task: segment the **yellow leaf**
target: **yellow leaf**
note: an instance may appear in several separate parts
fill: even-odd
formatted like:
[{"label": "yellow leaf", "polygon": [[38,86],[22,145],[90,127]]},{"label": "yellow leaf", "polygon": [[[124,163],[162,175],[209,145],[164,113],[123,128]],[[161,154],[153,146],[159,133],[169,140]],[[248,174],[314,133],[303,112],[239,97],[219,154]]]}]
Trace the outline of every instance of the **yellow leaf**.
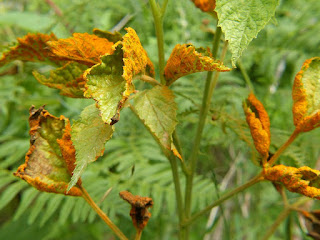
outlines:
[{"label": "yellow leaf", "polygon": [[244,104],[244,111],[246,116],[246,120],[249,126],[250,130],[255,146],[257,150],[262,156],[267,157],[269,153],[270,141],[271,136],[270,131],[270,121],[267,113],[264,107],[260,101],[251,93]]},{"label": "yellow leaf", "polygon": [[306,132],[311,130],[320,126],[320,57],[315,57],[305,61],[301,69],[297,74],[295,78],[292,92],[293,102],[294,100],[293,109],[293,113],[294,123],[296,127],[297,131]]},{"label": "yellow leaf", "polygon": [[109,41],[105,38],[101,38],[95,35],[86,33],[74,33],[73,37],[65,39],[60,39],[57,41],[52,41],[48,43],[48,44],[53,55],[57,56],[64,60],[71,61],[75,61],[84,64],[88,66],[92,66],[100,62],[100,57],[106,54],[112,54],[113,52],[112,47],[113,43]]},{"label": "yellow leaf", "polygon": [[196,49],[193,45],[189,44],[182,44],[184,45],[177,44],[173,50],[167,62],[166,66],[164,70],[164,75],[168,86],[170,85],[179,78],[183,76],[198,72],[209,71],[217,71],[222,72],[231,70],[230,68],[226,67],[219,61],[212,58],[210,51],[203,48],[198,48]]},{"label": "yellow leaf", "polygon": [[289,191],[299,193],[311,198],[315,198],[320,199],[320,189],[313,186],[319,182],[320,171],[312,169],[306,166],[301,167],[297,168],[281,165],[277,165],[269,168],[265,168],[263,173],[265,179],[273,182],[282,183]]}]

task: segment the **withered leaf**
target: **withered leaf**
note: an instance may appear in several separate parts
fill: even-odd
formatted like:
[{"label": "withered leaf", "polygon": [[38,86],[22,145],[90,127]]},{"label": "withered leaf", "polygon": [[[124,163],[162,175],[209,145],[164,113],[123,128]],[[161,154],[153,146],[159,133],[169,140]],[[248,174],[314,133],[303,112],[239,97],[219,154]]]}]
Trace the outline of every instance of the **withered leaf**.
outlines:
[{"label": "withered leaf", "polygon": [[231,69],[225,66],[219,61],[214,59],[211,54],[207,49],[201,48],[196,48],[191,44],[182,44],[184,45],[177,44],[173,50],[167,62],[166,66],[164,70],[164,75],[168,86],[175,82],[179,78],[183,76],[198,72],[209,71],[217,71],[221,72],[230,71]]},{"label": "withered leaf", "polygon": [[48,42],[57,40],[56,36],[52,32],[50,35],[38,33],[39,34],[32,34],[30,33],[25,36],[21,38],[17,38],[18,44],[10,49],[8,52],[5,52],[0,60],[0,67],[10,62],[15,60],[30,61],[45,61],[47,60],[55,62],[59,60],[54,56],[52,56],[50,51],[48,47]]},{"label": "withered leaf", "polygon": [[144,228],[147,224],[151,216],[151,213],[147,209],[153,206],[153,202],[152,198],[146,197],[135,196],[129,192],[127,191],[123,191],[119,193],[120,197],[126,201],[131,205],[130,215],[132,219],[133,224],[137,230],[143,230]]},{"label": "withered leaf", "polygon": [[269,117],[262,103],[251,93],[246,100],[243,105],[244,111],[246,116],[246,120],[249,126],[250,130],[254,143],[257,150],[263,157],[268,157],[269,153],[270,141],[271,136],[270,131],[270,122]]},{"label": "withered leaf", "polygon": [[281,165],[275,165],[277,166],[264,168],[263,174],[265,179],[273,182],[282,183],[289,191],[299,193],[311,198],[315,198],[320,199],[320,191],[319,187],[320,171],[312,169],[306,166],[301,167],[297,168]]},{"label": "withered leaf", "polygon": [[63,116],[55,117],[50,114],[42,107],[38,109],[31,107],[29,120],[30,130],[30,148],[25,158],[25,163],[20,166],[14,175],[21,178],[36,188],[41,191],[65,194],[66,195],[79,196],[83,195],[79,187],[81,184],[81,180],[78,181],[76,186],[72,188],[68,193],[66,191],[75,166],[75,150],[71,142],[70,133],[71,127],[68,119]]},{"label": "withered leaf", "polygon": [[311,130],[320,126],[320,57],[315,57],[305,61],[301,69],[297,74],[295,78],[292,93],[293,100],[294,102],[292,111],[293,111],[294,124],[295,124],[297,131],[304,132],[311,131]]}]

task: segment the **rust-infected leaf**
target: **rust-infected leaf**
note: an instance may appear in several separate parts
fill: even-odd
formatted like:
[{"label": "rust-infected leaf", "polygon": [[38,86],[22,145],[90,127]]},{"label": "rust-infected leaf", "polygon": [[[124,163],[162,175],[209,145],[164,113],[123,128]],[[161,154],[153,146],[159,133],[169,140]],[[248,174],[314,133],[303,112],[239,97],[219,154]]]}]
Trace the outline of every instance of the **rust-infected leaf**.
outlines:
[{"label": "rust-infected leaf", "polygon": [[153,206],[153,202],[152,198],[146,197],[135,196],[129,192],[127,191],[123,191],[119,193],[120,197],[126,201],[131,205],[130,215],[132,219],[133,224],[137,230],[143,230],[146,225],[147,225],[148,221],[151,216],[151,214],[148,210],[148,208]]},{"label": "rust-infected leaf", "polygon": [[270,131],[270,121],[267,113],[264,107],[260,101],[251,93],[244,104],[243,108],[246,116],[246,120],[249,126],[252,137],[256,148],[259,153],[263,156],[267,158],[269,154],[270,140],[271,136]]},{"label": "rust-infected leaf", "polygon": [[68,119],[63,116],[58,118],[51,115],[42,107],[38,109],[31,107],[29,120],[30,130],[30,148],[25,158],[25,163],[20,166],[14,175],[24,180],[36,188],[41,191],[65,194],[66,195],[79,196],[83,195],[80,189],[81,180],[78,181],[78,185],[74,187],[67,193],[66,191],[74,169],[75,157],[75,151],[70,138],[70,124]]},{"label": "rust-infected leaf", "polygon": [[215,2],[217,1],[213,0],[192,0],[193,4],[194,3],[196,7],[200,9],[204,12],[212,12],[215,8]]},{"label": "rust-infected leaf", "polygon": [[306,166],[301,167],[297,168],[281,165],[277,165],[273,167],[265,168],[263,173],[265,179],[273,182],[282,183],[289,191],[299,193],[311,198],[315,198],[320,199],[320,195],[319,182],[320,171],[312,169]]},{"label": "rust-infected leaf", "polygon": [[173,50],[167,62],[164,72],[165,77],[168,86],[170,85],[179,78],[183,76],[198,72],[209,71],[217,71],[221,72],[230,71],[231,69],[225,66],[219,61],[214,59],[211,54],[209,50],[202,48],[198,48],[196,49],[193,45],[189,44],[182,44],[184,45],[177,44]]},{"label": "rust-infected leaf", "polygon": [[85,79],[83,78],[83,74],[87,67],[86,65],[83,65],[76,62],[69,62],[61,67],[50,71],[50,75],[48,78],[41,74],[36,71],[33,71],[33,75],[40,83],[49,87],[59,89],[61,94],[69,97],[78,98],[84,98],[85,84]]},{"label": "rust-infected leaf", "polygon": [[128,33],[124,35],[121,41],[119,41],[112,46],[113,53],[104,55],[101,59],[101,63],[98,64],[87,70],[84,75],[86,81],[87,79],[85,96],[94,98],[97,102],[98,107],[101,112],[101,116],[104,122],[112,125],[119,121],[120,115],[120,111],[123,107],[129,96],[135,89],[132,80],[134,76],[140,73],[154,74],[154,68],[151,62],[141,44],[136,32],[131,28],[126,28]]},{"label": "rust-infected leaf", "polygon": [[8,52],[5,52],[0,60],[0,66],[4,65],[10,62],[15,60],[30,61],[42,61],[49,60],[55,62],[58,60],[55,56],[52,56],[50,51],[48,48],[48,42],[57,40],[56,36],[52,32],[50,35],[38,33],[34,34],[29,33],[25,36],[21,38],[17,38],[18,44],[10,49]]},{"label": "rust-infected leaf", "polygon": [[293,102],[294,100],[293,109],[293,113],[294,123],[298,132],[306,132],[311,130],[320,126],[320,57],[315,57],[305,61],[301,69],[297,74],[295,78],[292,92]]},{"label": "rust-infected leaf", "polygon": [[73,37],[65,39],[60,39],[56,41],[49,42],[48,44],[53,55],[57,56],[64,60],[69,61],[75,61],[84,64],[88,66],[92,66],[100,62],[100,57],[106,54],[112,54],[113,50],[112,49],[113,42],[108,41],[106,38],[101,38],[95,35],[90,34],[86,33],[74,33]]}]

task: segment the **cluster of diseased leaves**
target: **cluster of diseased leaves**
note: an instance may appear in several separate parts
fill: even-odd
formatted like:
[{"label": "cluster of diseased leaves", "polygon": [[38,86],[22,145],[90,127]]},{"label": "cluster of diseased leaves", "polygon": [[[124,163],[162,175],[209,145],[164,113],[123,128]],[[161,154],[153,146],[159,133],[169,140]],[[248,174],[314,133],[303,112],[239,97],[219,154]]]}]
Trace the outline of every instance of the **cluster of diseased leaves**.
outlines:
[{"label": "cluster of diseased leaves", "polygon": [[[230,71],[221,62],[212,58],[209,49],[196,48],[189,44],[177,45],[173,51],[167,63],[164,74],[166,85],[158,84],[150,89],[139,91],[135,89],[133,80],[145,75],[150,78],[154,77],[154,68],[135,31],[131,28],[127,28],[127,33],[123,36],[119,33],[112,33],[94,29],[93,34],[83,33],[76,33],[69,39],[59,39],[53,34],[29,34],[22,38],[18,38],[18,44],[5,53],[0,60],[0,66],[15,60],[42,62],[57,67],[47,76],[34,70],[33,75],[40,83],[52,88],[59,89],[62,95],[75,98],[93,98],[97,103],[85,108],[78,119],[71,125],[69,120],[63,116],[57,117],[51,115],[42,106],[38,109],[30,107],[30,148],[27,154],[25,163],[19,167],[15,175],[21,178],[41,191],[51,192],[74,196],[83,196],[83,190],[80,176],[90,162],[94,161],[104,153],[105,143],[111,138],[115,128],[114,124],[120,120],[120,112],[123,107],[130,106],[131,110],[139,117],[167,153],[172,151],[175,156],[180,157],[179,153],[172,142],[172,134],[177,123],[176,114],[177,107],[174,98],[174,94],[168,87],[179,78],[192,73],[204,71]],[[127,193],[122,193],[121,197],[134,205],[130,215],[139,219],[133,221],[136,225],[137,229],[142,230],[150,216],[147,208],[152,206],[153,202],[148,197],[146,206],[140,206],[140,198],[134,197]],[[128,101],[129,97],[135,99],[131,105]],[[141,216],[143,221],[139,223]]]},{"label": "cluster of diseased leaves", "polygon": [[[244,110],[246,117],[256,149],[260,154],[262,158],[263,172],[264,179],[277,183],[283,184],[289,191],[299,193],[312,198],[320,199],[320,190],[319,186],[320,174],[319,170],[314,170],[308,167],[295,168],[290,166],[278,165],[272,166],[276,160],[275,155],[269,157],[270,137],[270,123],[268,115],[261,102],[258,101],[252,92],[244,103]],[[310,131],[320,126],[320,57],[315,57],[305,61],[301,69],[297,74],[295,78],[292,92],[293,104],[293,120],[295,127],[293,135],[295,137],[301,133]]]}]

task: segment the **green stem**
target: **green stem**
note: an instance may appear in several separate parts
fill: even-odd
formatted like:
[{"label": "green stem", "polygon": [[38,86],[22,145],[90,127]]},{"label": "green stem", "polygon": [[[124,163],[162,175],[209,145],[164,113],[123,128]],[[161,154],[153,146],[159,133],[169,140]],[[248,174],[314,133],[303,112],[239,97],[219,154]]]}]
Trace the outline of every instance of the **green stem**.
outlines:
[{"label": "green stem", "polygon": [[306,198],[301,198],[300,200],[290,205],[287,205],[283,211],[280,214],[276,220],[273,224],[269,229],[267,233],[266,233],[262,239],[263,240],[268,240],[273,234],[279,226],[286,218],[290,213],[290,212],[294,210],[299,206],[305,203],[305,202],[311,200]]},{"label": "green stem", "polygon": [[267,163],[266,165],[268,165],[265,167],[271,166],[275,163],[278,158],[282,153],[295,139],[299,134],[300,132],[295,130],[289,138],[276,152]]},{"label": "green stem", "polygon": [[183,226],[187,226],[191,224],[200,217],[205,214],[211,211],[211,209],[219,205],[223,202],[237,194],[241,192],[255,184],[263,180],[262,173],[260,173],[260,174],[250,180],[246,183],[236,188],[230,192],[224,195],[220,198],[205,208],[188,219],[183,223]]},{"label": "green stem", "polygon": [[[216,79],[215,82],[212,78],[213,72],[208,72],[207,75],[206,83],[203,96],[202,106],[200,112],[199,118],[199,122],[193,147],[190,160],[189,161],[189,165],[190,173],[187,177],[186,182],[185,207],[185,215],[188,219],[191,214],[192,191],[193,183],[193,179],[195,171],[199,150],[200,143],[205,123],[207,114],[210,106],[211,99],[215,85],[216,85]],[[221,28],[217,27],[216,33],[214,37],[212,54],[214,58],[216,58],[219,46],[221,34]],[[188,228],[187,231],[188,233]]]},{"label": "green stem", "polygon": [[128,240],[128,239],[122,232],[108,217],[97,205],[93,200],[85,189],[81,186],[79,186],[82,192],[82,196],[93,209],[110,228],[121,240]]},{"label": "green stem", "polygon": [[247,73],[246,69],[244,67],[241,60],[238,60],[238,66],[244,78],[247,85],[252,93],[254,93],[254,88],[249,76]]},{"label": "green stem", "polygon": [[161,84],[165,85],[164,72],[165,63],[164,54],[164,46],[163,27],[163,18],[166,8],[168,0],[165,0],[165,1],[161,10],[160,8],[155,1],[156,0],[149,0],[154,20],[155,27],[157,40],[158,50],[159,65],[160,79]]}]

